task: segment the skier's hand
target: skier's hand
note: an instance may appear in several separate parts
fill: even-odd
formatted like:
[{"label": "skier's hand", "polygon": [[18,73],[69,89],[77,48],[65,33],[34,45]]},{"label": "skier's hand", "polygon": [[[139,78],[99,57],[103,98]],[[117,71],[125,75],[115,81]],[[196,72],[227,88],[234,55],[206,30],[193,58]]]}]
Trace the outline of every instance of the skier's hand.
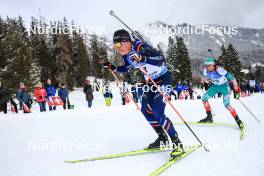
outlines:
[{"label": "skier's hand", "polygon": [[134,32],[136,33],[132,32],[131,35],[134,40],[141,40],[136,36],[139,35],[141,34],[137,31]]},{"label": "skier's hand", "polygon": [[234,97],[235,99],[239,99],[240,97],[240,89],[237,85],[237,87],[234,87]]},{"label": "skier's hand", "polygon": [[106,69],[108,69],[112,70],[112,71],[116,69],[116,66],[115,66],[108,62],[104,62],[106,63],[103,63],[103,67]]},{"label": "skier's hand", "polygon": [[240,97],[240,93],[234,92],[234,97],[235,99],[239,99]]},{"label": "skier's hand", "polygon": [[137,63],[142,62],[144,62],[144,59],[142,58],[145,58],[140,55],[134,52],[135,53],[131,53],[129,56],[132,61]]},{"label": "skier's hand", "polygon": [[138,39],[134,33],[132,31],[131,35],[133,39],[133,40],[137,40]]}]

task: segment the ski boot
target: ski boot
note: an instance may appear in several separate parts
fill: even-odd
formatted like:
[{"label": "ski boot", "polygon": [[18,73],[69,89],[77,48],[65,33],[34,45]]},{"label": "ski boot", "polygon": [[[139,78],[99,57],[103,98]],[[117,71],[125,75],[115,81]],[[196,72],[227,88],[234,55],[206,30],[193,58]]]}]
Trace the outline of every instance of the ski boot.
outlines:
[{"label": "ski boot", "polygon": [[148,148],[147,146],[147,149],[151,149],[160,148],[162,144],[164,145],[168,145],[166,144],[170,142],[169,141],[167,134],[164,132],[160,132],[162,133],[158,134],[158,137],[153,143],[149,144]]},{"label": "ski boot", "polygon": [[241,130],[243,130],[244,126],[243,122],[240,120],[238,116],[237,117],[236,115],[235,120]]},{"label": "ski boot", "polygon": [[211,111],[208,111],[206,112],[207,114],[206,118],[200,120],[198,123],[213,123],[212,115]]},{"label": "ski boot", "polygon": [[178,136],[174,137],[171,138],[173,149],[170,155],[171,157],[171,159],[173,159],[184,153],[183,145],[179,138],[178,137]]}]

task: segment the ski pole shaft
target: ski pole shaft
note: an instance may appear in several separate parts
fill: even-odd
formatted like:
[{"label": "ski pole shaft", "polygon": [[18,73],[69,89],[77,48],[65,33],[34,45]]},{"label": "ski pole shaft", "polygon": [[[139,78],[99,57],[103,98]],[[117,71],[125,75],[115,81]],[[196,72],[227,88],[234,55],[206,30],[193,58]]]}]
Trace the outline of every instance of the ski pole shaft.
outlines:
[{"label": "ski pole shaft", "polygon": [[113,10],[110,10],[109,14],[114,17],[121,23],[125,26],[137,37],[142,41],[144,42],[144,40],[142,36],[141,36],[136,32],[132,29],[124,22],[117,16],[115,14]]},{"label": "ski pole shaft", "polygon": [[255,119],[259,124],[260,122],[260,121],[250,110],[239,98],[239,101],[244,107]]},{"label": "ski pole shaft", "polygon": [[180,118],[182,121],[187,127],[195,137],[200,144],[202,145],[205,150],[206,151],[208,152],[209,151],[201,141],[191,128],[184,119],[181,115],[169,100],[169,98],[161,91],[160,91],[158,86],[155,81],[151,78],[143,68],[140,64],[139,67],[140,65],[140,69],[153,84],[157,89],[166,101],[167,102],[168,102],[171,107],[174,111]]},{"label": "ski pole shaft", "polygon": [[[140,112],[144,115],[142,111],[141,110],[141,109],[135,101],[133,97],[132,98],[130,94],[126,92],[126,94],[133,103],[134,103],[138,110],[140,110]],[[109,70],[114,77],[115,79],[118,83],[118,85],[121,85],[121,82],[115,73],[111,70]],[[102,60],[100,60],[99,63],[102,64],[105,62]]]},{"label": "ski pole shaft", "polygon": [[215,116],[215,114],[213,110],[212,111],[212,107],[211,110],[212,116]]},{"label": "ski pole shaft", "polygon": [[[133,103],[134,103],[138,110],[140,110],[142,113],[143,115],[143,113],[138,105],[135,101],[133,97],[128,93],[126,91],[126,94]],[[117,76],[116,75],[111,69],[110,71],[117,81],[120,86],[121,84],[121,83]]]}]

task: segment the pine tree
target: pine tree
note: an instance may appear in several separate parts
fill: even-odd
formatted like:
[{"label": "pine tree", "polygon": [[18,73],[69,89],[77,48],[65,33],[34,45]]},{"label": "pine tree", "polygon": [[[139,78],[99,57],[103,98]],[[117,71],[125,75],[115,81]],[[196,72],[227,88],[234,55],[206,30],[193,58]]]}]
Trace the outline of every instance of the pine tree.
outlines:
[{"label": "pine tree", "polygon": [[[51,53],[48,47],[47,39],[48,37],[45,33],[43,34],[38,33],[37,31],[30,31],[30,42],[32,53],[31,51],[32,59],[32,76],[34,79],[34,84],[35,84],[39,81],[44,82],[49,78],[51,78],[52,72],[51,67],[52,69],[52,62]],[[35,28],[40,27],[46,29],[46,25],[45,23],[34,18],[32,18],[31,24],[31,28],[32,30]]]},{"label": "pine tree", "polygon": [[79,74],[80,76],[78,82],[77,82],[80,87],[81,85],[82,87],[83,83],[87,77],[89,72],[90,66],[88,60],[88,56],[87,49],[84,43],[83,38],[79,37],[78,44],[78,50],[77,50],[79,55],[80,63],[80,67]]},{"label": "pine tree", "polygon": [[6,37],[6,24],[2,18],[1,17],[0,15],[0,77],[1,79],[4,71],[4,69],[7,64],[6,49],[6,45],[7,47],[5,40],[4,40]]},{"label": "pine tree", "polygon": [[89,63],[88,58],[88,54],[84,39],[83,38],[77,31],[74,31],[73,34],[73,65],[74,79],[77,87],[83,86],[83,84],[88,75],[90,66]]},{"label": "pine tree", "polygon": [[19,20],[15,19],[11,19],[7,18],[6,23],[7,24],[6,33],[5,43],[7,47],[6,48],[6,54],[7,64],[5,68],[6,68],[2,76],[5,81],[6,86],[13,90],[13,91],[17,89],[20,82],[24,82],[28,87],[28,88],[32,88],[32,80],[30,74],[32,62],[31,54],[31,50],[29,45],[28,43],[29,39],[27,34],[25,32],[25,28],[23,24],[22,18],[19,18]]},{"label": "pine tree", "polygon": [[226,55],[227,59],[225,60],[227,60],[225,68],[226,70],[233,74],[238,81],[239,82],[241,82],[243,78],[243,73],[241,71],[242,67],[240,62],[239,59],[239,55],[238,51],[234,48],[232,44],[229,44],[226,50]]},{"label": "pine tree", "polygon": [[173,78],[173,83],[176,84],[178,80],[180,80],[181,79],[179,75],[180,75],[180,71],[179,66],[180,68],[179,62],[180,64],[180,58],[178,54],[179,54],[178,51],[179,53],[177,46],[178,48],[177,42],[176,44],[176,40],[173,46],[172,45],[172,50],[170,63],[171,63],[170,65],[170,69],[172,73],[172,75],[174,79]]},{"label": "pine tree", "polygon": [[[106,44],[106,39],[107,38],[104,37],[100,38],[99,47],[99,52],[100,60],[104,60],[104,61],[108,60],[109,56],[108,55],[108,49],[109,49],[107,45]],[[102,68],[101,66],[101,72],[103,79],[108,80],[112,80],[113,78],[112,74],[107,70]]]},{"label": "pine tree", "polygon": [[225,46],[222,44],[221,49],[221,55],[219,57],[218,61],[220,65],[224,68],[228,67],[228,60]]},{"label": "pine tree", "polygon": [[173,50],[175,43],[174,39],[170,36],[168,39],[168,49],[166,53],[167,55],[167,64],[171,72],[172,70],[172,73],[174,69],[173,65],[175,65],[174,62],[174,60],[172,54],[173,56]]},{"label": "pine tree", "polygon": [[263,82],[264,78],[264,67],[260,65],[256,65],[255,78],[257,82]]},{"label": "pine tree", "polygon": [[28,33],[25,26],[24,27],[24,23],[23,20],[21,16],[19,16],[17,21],[20,32],[21,37],[26,41],[29,46],[29,38]]},{"label": "pine tree", "polygon": [[175,62],[174,69],[175,67],[178,72],[178,73],[176,76],[176,80],[181,80],[192,81],[191,60],[190,62],[190,59],[188,53],[187,47],[185,46],[184,41],[182,37],[176,37],[176,41],[175,50],[176,48]]},{"label": "pine tree", "polygon": [[[68,23],[66,17],[65,19],[64,17],[63,22],[59,21],[50,23],[50,26],[52,30],[49,34],[47,41],[50,55],[50,59],[48,63],[49,72],[46,74],[50,77],[47,77],[52,80],[53,84],[57,85],[60,83],[64,83],[70,89],[72,89],[74,85],[73,71],[72,62],[73,64],[72,53],[72,42],[69,29]],[[48,75],[49,73],[50,71],[52,75]]]},{"label": "pine tree", "polygon": [[[51,79],[53,84],[57,85],[60,81],[59,74],[59,66],[58,62],[59,54],[59,48],[56,47],[56,43],[58,42],[59,36],[59,27],[62,27],[60,20],[55,22],[50,22],[50,25],[49,25],[52,30],[48,35],[47,41],[47,45],[50,55],[50,60],[48,57],[45,63],[44,61],[41,65],[45,66],[47,69],[48,70],[44,73],[46,74],[42,73],[44,76],[45,74],[45,80],[50,79]],[[45,64],[46,62],[46,66]]]},{"label": "pine tree", "polygon": [[65,83],[70,90],[72,90],[75,84],[74,81],[73,58],[72,60],[72,41],[69,29],[69,26],[66,18],[64,16],[63,21],[63,22],[61,25],[63,30],[61,34],[59,34],[58,40],[56,44],[55,45],[56,48],[59,49],[58,59],[57,61],[59,68],[59,75],[60,83]]},{"label": "pine tree", "polygon": [[97,78],[102,78],[102,66],[100,62],[101,58],[102,59],[100,55],[98,54],[100,53],[99,49],[99,45],[98,36],[94,34],[93,33],[90,37],[90,44],[89,48],[91,61],[91,65],[93,66],[92,70],[91,68],[92,76],[95,76]]},{"label": "pine tree", "polygon": [[172,74],[173,80],[173,84],[177,84],[176,83],[179,78],[179,70],[177,65],[178,60],[177,55],[177,47],[176,42],[171,36],[168,38],[168,42],[167,59],[167,63],[168,67]]}]

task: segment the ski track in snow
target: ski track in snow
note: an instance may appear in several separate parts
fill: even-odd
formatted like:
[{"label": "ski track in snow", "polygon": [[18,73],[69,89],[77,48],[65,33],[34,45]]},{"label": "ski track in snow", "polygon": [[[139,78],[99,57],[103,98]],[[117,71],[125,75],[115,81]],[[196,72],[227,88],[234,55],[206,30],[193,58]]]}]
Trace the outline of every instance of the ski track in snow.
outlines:
[{"label": "ski track in snow", "polygon": [[[81,89],[70,94],[70,98],[75,106],[75,110],[64,110],[59,107],[57,111],[42,113],[38,112],[38,105],[34,104],[33,113],[29,114],[13,114],[9,111],[7,116],[1,113],[0,120],[0,139],[1,143],[0,152],[0,173],[4,176],[13,176],[17,175],[24,176],[76,176],[113,175],[118,176],[131,175],[144,176],[149,174],[168,160],[169,156],[169,152],[150,154],[89,162],[70,164],[63,160],[78,159],[100,156],[108,154],[124,152],[132,150],[140,149],[146,146],[156,138],[155,133],[144,118],[139,110],[131,103],[122,107],[119,92],[114,92],[114,100],[113,105],[109,108],[105,108],[103,98],[100,93],[95,93],[94,107],[90,109],[86,108],[86,101]],[[251,175],[258,176],[263,175],[264,155],[264,128],[262,123],[257,123],[255,120],[238,101],[232,99],[231,103],[237,111],[241,119],[246,125],[246,135],[244,140],[240,141],[238,128],[230,127],[211,127],[190,125],[201,141],[210,145],[210,152],[205,152],[202,147],[182,160],[172,166],[161,175],[208,176],[234,176],[238,175],[243,176]],[[182,115],[186,121],[197,121],[206,116],[204,110],[201,100],[173,100],[172,102]],[[222,98],[210,100],[213,111],[216,115],[214,118],[215,122],[235,124],[235,122],[222,103]],[[50,147],[46,150],[38,151],[29,150],[29,143],[55,143],[70,144],[85,143],[89,147],[85,149],[79,149],[75,147],[68,149],[56,149]],[[255,94],[255,95],[241,99],[253,112],[263,122],[264,109],[262,104],[264,99],[264,94]],[[198,143],[189,130],[183,125],[174,125],[181,139],[184,144]],[[173,122],[180,122],[180,120],[167,104],[166,110],[167,114]],[[211,146],[215,144],[221,146],[226,145],[227,149],[221,148],[217,150]],[[97,149],[95,145],[99,146]]]}]

